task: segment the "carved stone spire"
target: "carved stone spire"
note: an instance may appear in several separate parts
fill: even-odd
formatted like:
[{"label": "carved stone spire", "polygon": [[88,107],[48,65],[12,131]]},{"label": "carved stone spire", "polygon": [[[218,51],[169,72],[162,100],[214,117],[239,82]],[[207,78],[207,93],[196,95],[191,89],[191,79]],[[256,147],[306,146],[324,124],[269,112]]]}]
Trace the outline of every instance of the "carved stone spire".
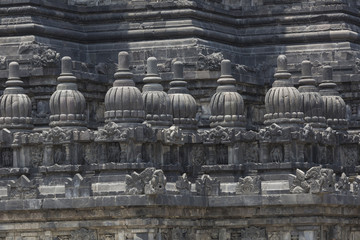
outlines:
[{"label": "carved stone spire", "polygon": [[157,60],[154,56],[147,59],[147,74],[143,80],[145,84],[143,87],[142,95],[145,107],[145,111],[146,115],[145,120],[149,123],[154,127],[167,127],[172,125],[172,120],[170,100],[168,94],[164,92],[161,84],[161,79],[158,74],[157,65]]},{"label": "carved stone spire", "polygon": [[300,93],[293,85],[291,81],[291,75],[287,69],[287,59],[285,55],[280,55],[277,59],[277,70],[274,76],[275,80],[271,89],[267,93],[265,97],[265,101],[266,113],[264,117],[265,121],[263,122],[267,125],[272,125],[270,124],[275,123],[284,127],[293,127],[298,126],[303,123],[303,113],[301,110],[301,97]]},{"label": "carved stone spire", "polygon": [[190,95],[188,90],[186,81],[184,81],[183,76],[183,62],[176,61],[173,66],[174,70],[174,76],[173,81],[170,82],[170,88],[168,92],[170,99],[174,125],[179,127],[185,130],[191,130],[197,128],[197,120],[195,119],[197,111],[196,101],[193,96]]},{"label": "carved stone spire", "polygon": [[9,74],[8,79],[6,82],[6,87],[3,94],[0,99],[0,127],[3,128],[13,129],[18,131],[22,130],[33,129],[33,120],[31,116],[32,105],[29,97],[25,93],[24,95],[23,82],[19,76],[19,64],[16,62],[11,62],[9,65]]},{"label": "carved stone spire", "polygon": [[219,85],[217,88],[216,92],[212,97],[210,103],[211,114],[210,119],[210,126],[213,127],[219,126],[226,127],[245,127],[244,104],[242,96],[237,92],[235,85],[236,81],[231,74],[231,62],[228,60],[223,60],[221,63],[221,75],[217,82]]},{"label": "carved stone spire", "polygon": [[70,57],[63,57],[61,61],[61,73],[58,78],[59,84],[57,85],[57,89],[52,95],[50,99],[50,109],[51,113],[50,118],[50,126],[53,127],[58,126],[63,127],[80,128],[84,128],[86,124],[85,120],[86,118],[84,113],[86,104],[85,99],[82,93],[78,91],[78,88],[76,82],[76,78],[72,72],[72,61]]},{"label": "carved stone spire", "polygon": [[137,125],[143,123],[145,115],[144,105],[141,93],[139,89],[135,87],[135,83],[132,79],[133,75],[129,69],[129,54],[126,52],[120,52],[118,55],[118,68],[114,76],[115,80],[112,88],[110,88],[106,94],[105,99],[105,122],[114,122],[121,126]]},{"label": "carved stone spire", "polygon": [[334,129],[339,130],[345,130],[348,126],[348,122],[346,118],[346,105],[344,101],[337,90],[337,86],[332,79],[333,71],[331,66],[325,66],[323,70],[323,80],[319,86],[320,88],[320,93],[323,99],[324,103],[324,114],[327,121],[328,126]]},{"label": "carved stone spire", "polygon": [[299,86],[299,91],[302,97],[302,110],[304,113],[304,117],[305,123],[310,125],[315,128],[326,128],[326,121],[324,115],[324,102],[316,86],[316,81],[312,78],[311,67],[312,67],[311,62],[306,60],[302,62],[302,76],[299,82],[300,88]]}]

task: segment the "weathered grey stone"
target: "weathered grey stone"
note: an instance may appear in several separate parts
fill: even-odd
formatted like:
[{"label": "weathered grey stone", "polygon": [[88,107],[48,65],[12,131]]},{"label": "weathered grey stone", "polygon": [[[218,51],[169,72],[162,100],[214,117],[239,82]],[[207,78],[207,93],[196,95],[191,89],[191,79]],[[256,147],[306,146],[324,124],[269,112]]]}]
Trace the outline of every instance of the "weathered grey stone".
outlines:
[{"label": "weathered grey stone", "polygon": [[[28,96],[35,129],[0,129],[0,239],[123,239],[213,239],[357,239],[359,234],[359,146],[360,112],[358,12],[360,6],[356,0],[289,1],[269,0],[238,1],[232,0],[131,0],[58,0],[5,0],[0,2],[1,19],[0,24],[0,95],[9,72],[13,75],[11,61],[18,61],[20,66],[16,76],[24,81],[22,93]],[[322,81],[323,99],[327,93],[336,104],[328,106],[335,115],[327,119],[327,129],[323,126],[318,101],[304,101],[314,99],[315,85]],[[55,90],[60,55],[72,57],[64,60],[61,81],[56,92],[69,93],[65,98],[49,98]],[[81,122],[68,125],[68,111],[76,107],[71,96],[76,103],[81,102]],[[321,72],[328,64],[334,68],[333,84],[321,78]],[[17,99],[13,98],[0,107],[1,115],[16,106]],[[273,80],[275,60],[278,54],[287,54],[280,57],[273,87],[265,94]],[[146,98],[145,107],[138,100],[141,87]],[[54,113],[54,102],[60,103],[60,113]],[[298,104],[297,84],[304,100]],[[8,198],[8,185],[15,198]],[[6,87],[2,98],[9,97],[7,93],[10,87]],[[73,93],[79,90],[83,93],[83,97]],[[241,115],[243,122],[233,122]],[[350,132],[345,132],[348,120]],[[288,177],[297,170],[297,176]],[[5,117],[7,124],[13,120]],[[38,192],[35,200],[33,190]],[[338,92],[334,91],[336,81]]]},{"label": "weathered grey stone", "polygon": [[168,92],[170,99],[173,118],[174,125],[179,127],[185,130],[192,130],[197,129],[197,122],[196,117],[197,109],[197,105],[194,97],[189,94],[189,90],[187,88],[187,84],[183,78],[183,62],[176,61],[173,65],[174,76],[173,79],[170,83],[170,88]]},{"label": "weathered grey stone", "polygon": [[28,199],[37,198],[39,194],[38,186],[33,179],[31,182],[25,175],[20,175],[22,176],[15,181],[14,180],[10,181],[7,187],[8,198],[13,199]]},{"label": "weathered grey stone", "polygon": [[135,126],[141,124],[144,120],[145,114],[143,101],[140,90],[134,86],[135,84],[132,79],[133,74],[129,70],[129,54],[126,52],[120,52],[118,56],[118,68],[116,73],[114,74],[115,80],[112,88],[110,88],[105,97],[105,118],[107,122],[114,122],[121,126],[133,126],[135,123]]},{"label": "weathered grey stone", "polygon": [[310,61],[304,61],[301,63],[302,67],[302,76],[299,82],[300,87],[299,88],[299,92],[301,93],[302,101],[302,110],[304,114],[304,122],[315,128],[325,128],[326,124],[325,123],[326,120],[323,113],[324,107],[324,103],[322,98],[317,89],[315,79],[312,78],[312,74],[311,69],[312,66]]},{"label": "weathered grey stone", "polygon": [[266,93],[265,100],[266,114],[264,117],[266,125],[270,125],[274,123],[284,126],[292,126],[303,123],[303,113],[301,107],[301,96],[298,90],[294,88],[290,78],[291,78],[291,74],[287,71],[287,59],[285,55],[280,55],[277,59],[277,70],[274,76],[275,80],[273,84],[271,89]]},{"label": "weathered grey stone", "polygon": [[212,178],[208,175],[205,174],[200,177],[200,178],[196,180],[196,191],[198,195],[207,196],[216,195],[220,195],[221,191],[220,186],[220,182],[216,178]]},{"label": "weathered grey stone", "polygon": [[211,112],[210,121],[210,126],[213,127],[221,126],[224,127],[245,127],[244,108],[244,104],[242,96],[236,91],[235,86],[235,80],[231,74],[231,62],[228,60],[221,60],[221,75],[217,82],[221,86],[218,86],[216,92],[212,97],[210,103]]},{"label": "weathered grey stone", "polygon": [[147,59],[147,72],[146,76],[143,80],[145,84],[142,90],[142,96],[144,101],[146,118],[145,118],[146,122],[151,124],[154,127],[164,127],[172,125],[171,105],[169,96],[164,92],[161,84],[161,78],[158,74],[157,65],[157,60],[154,56]]},{"label": "weathered grey stone", "polygon": [[335,175],[332,169],[324,169],[320,166],[316,167],[313,167],[305,173],[297,168],[296,172],[296,176],[290,177],[290,191],[293,193],[311,193],[330,192],[330,193],[335,191]]},{"label": "weathered grey stone", "polygon": [[50,99],[50,110],[52,115],[50,117],[50,126],[53,127],[61,126],[63,127],[82,128],[86,125],[85,120],[85,99],[82,93],[78,91],[78,88],[76,82],[76,78],[72,72],[72,59],[69,57],[63,57],[61,61],[61,73],[58,79],[59,83],[56,90],[53,94]]},{"label": "weathered grey stone", "polygon": [[332,79],[333,75],[333,71],[331,66],[325,66],[323,72],[323,80],[319,86],[320,88],[320,93],[323,97],[325,109],[325,116],[327,120],[327,124],[332,128],[341,130],[343,129],[347,129],[346,110],[345,102],[341,97],[339,93],[336,89],[336,85]]},{"label": "weathered grey stone", "polygon": [[23,82],[20,78],[19,65],[17,62],[11,62],[9,65],[9,74],[8,79],[6,82],[6,87],[2,96],[0,100],[0,127],[3,128],[13,129],[17,131],[32,129],[33,127],[33,120],[31,116],[31,100],[24,92],[23,86]]},{"label": "weathered grey stone", "polygon": [[162,170],[157,170],[154,168],[148,168],[139,174],[135,172],[134,171],[131,175],[127,175],[125,180],[126,184],[126,193],[131,194],[147,194],[151,195],[156,194],[161,194],[165,193],[166,189],[166,178]]},{"label": "weathered grey stone", "polygon": [[92,188],[90,179],[84,179],[80,174],[76,174],[73,178],[68,180],[65,184],[65,197],[69,198],[80,197],[88,197],[92,195]]},{"label": "weathered grey stone", "polygon": [[261,191],[261,184],[260,177],[258,176],[248,176],[244,178],[239,178],[239,182],[237,187],[236,189],[236,193],[239,194],[259,194]]}]

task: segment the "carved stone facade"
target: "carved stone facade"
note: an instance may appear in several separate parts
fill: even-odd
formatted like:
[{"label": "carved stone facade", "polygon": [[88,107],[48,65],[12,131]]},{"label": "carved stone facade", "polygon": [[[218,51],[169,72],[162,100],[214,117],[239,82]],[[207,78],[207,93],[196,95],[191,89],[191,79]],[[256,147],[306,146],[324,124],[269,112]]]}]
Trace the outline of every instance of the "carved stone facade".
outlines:
[{"label": "carved stone facade", "polygon": [[0,2],[1,19],[0,60],[0,240],[178,240],[348,240],[360,239],[360,135],[360,61],[358,28],[360,4],[354,0],[291,1],[273,0],[244,1],[222,0],[135,0],[18,0]]}]

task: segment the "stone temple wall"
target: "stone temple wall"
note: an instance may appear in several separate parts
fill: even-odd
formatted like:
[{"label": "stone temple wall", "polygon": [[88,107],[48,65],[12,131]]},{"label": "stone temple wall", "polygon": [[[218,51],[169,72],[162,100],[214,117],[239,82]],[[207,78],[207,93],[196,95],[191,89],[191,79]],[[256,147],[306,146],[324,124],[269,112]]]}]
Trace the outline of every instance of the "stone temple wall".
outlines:
[{"label": "stone temple wall", "polygon": [[0,99],[0,240],[63,240],[68,239],[115,240],[173,240],[177,239],[202,240],[301,240],[360,239],[359,198],[360,194],[359,77],[359,2],[354,0],[267,0],[231,1],[227,0],[165,1],[4,0],[0,2],[0,80],[2,92]]}]

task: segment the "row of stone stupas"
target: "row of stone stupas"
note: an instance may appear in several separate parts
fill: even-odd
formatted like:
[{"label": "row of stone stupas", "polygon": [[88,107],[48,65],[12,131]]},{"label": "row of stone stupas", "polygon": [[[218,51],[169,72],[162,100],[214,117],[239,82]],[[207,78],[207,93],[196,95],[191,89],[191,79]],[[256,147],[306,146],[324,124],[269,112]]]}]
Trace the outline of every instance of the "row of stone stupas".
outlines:
[{"label": "row of stone stupas", "polygon": [[[144,84],[142,94],[132,79],[133,75],[129,69],[129,56],[127,52],[120,52],[118,56],[118,68],[114,76],[115,80],[105,97],[105,122],[115,122],[119,127],[139,126],[144,122],[150,123],[155,128],[165,128],[175,125],[186,131],[192,131],[197,129],[197,122],[196,118],[197,106],[195,99],[190,95],[183,77],[183,65],[180,61],[173,64],[174,74],[168,93],[164,92],[158,72],[156,58],[150,57],[147,61],[147,73],[144,79]],[[269,125],[275,123],[283,127],[301,126],[308,123],[317,130],[328,126],[339,130],[346,129],[347,125],[345,114],[345,103],[336,89],[336,85],[332,80],[332,68],[328,66],[324,67],[323,80],[320,85],[320,92],[316,86],[316,82],[311,75],[311,63],[307,61],[302,61],[302,76],[299,82],[299,90],[294,87],[290,79],[291,75],[287,70],[287,61],[285,55],[279,55],[277,62],[278,66],[275,75],[275,81],[265,97],[266,116],[264,124]],[[86,105],[85,97],[78,90],[75,77],[72,72],[72,61],[70,57],[62,57],[61,75],[58,78],[59,83],[56,90],[50,98],[50,127],[55,126],[78,129],[86,129],[86,117],[84,113]],[[242,97],[236,90],[236,82],[231,73],[231,62],[224,59],[221,63],[221,76],[217,81],[219,85],[210,102],[211,115],[210,120],[210,127],[230,127],[244,129],[246,124],[244,113],[244,102]],[[0,127],[20,131],[32,129],[31,102],[28,96],[24,94],[23,83],[19,77],[19,63],[11,62],[9,66],[9,75],[3,95],[0,100]]]}]

